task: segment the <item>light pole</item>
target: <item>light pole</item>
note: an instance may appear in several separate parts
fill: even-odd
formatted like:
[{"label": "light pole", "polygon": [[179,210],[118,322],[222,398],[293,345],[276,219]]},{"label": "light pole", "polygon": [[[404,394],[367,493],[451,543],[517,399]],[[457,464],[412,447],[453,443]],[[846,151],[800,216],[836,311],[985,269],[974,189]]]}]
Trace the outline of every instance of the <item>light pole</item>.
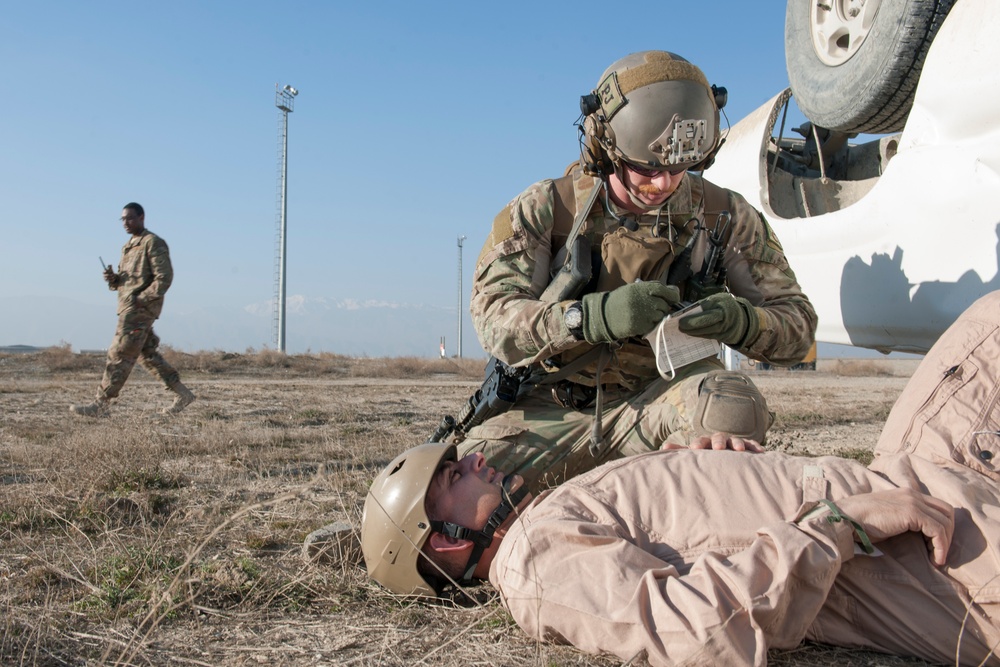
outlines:
[{"label": "light pole", "polygon": [[278,223],[275,264],[275,312],[272,324],[272,338],[278,349],[284,353],[286,349],[285,329],[286,305],[286,259],[287,237],[287,160],[288,138],[288,114],[294,111],[294,99],[298,92],[293,86],[286,85],[280,89],[276,83],[275,106],[282,112],[279,127],[279,158]]},{"label": "light pole", "polygon": [[458,254],[458,278],[457,282],[458,286],[457,303],[457,357],[462,359],[462,331],[463,309],[462,282],[462,265],[463,241],[468,237],[461,235],[457,238]]}]

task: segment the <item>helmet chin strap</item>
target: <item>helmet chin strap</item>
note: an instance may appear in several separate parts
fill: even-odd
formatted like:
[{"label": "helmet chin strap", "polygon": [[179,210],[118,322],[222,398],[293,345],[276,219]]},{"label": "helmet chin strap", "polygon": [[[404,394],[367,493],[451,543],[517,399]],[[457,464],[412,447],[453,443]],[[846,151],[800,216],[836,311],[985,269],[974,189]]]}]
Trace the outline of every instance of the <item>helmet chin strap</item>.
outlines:
[{"label": "helmet chin strap", "polygon": [[509,488],[513,481],[513,476],[504,479],[501,485],[502,489],[502,501],[489,517],[486,524],[482,530],[475,530],[449,522],[431,521],[432,530],[460,539],[473,541],[474,546],[462,578],[459,583],[465,585],[471,583],[473,574],[486,548],[491,544],[495,532],[527,494],[527,489],[524,485],[515,492],[511,492]]}]

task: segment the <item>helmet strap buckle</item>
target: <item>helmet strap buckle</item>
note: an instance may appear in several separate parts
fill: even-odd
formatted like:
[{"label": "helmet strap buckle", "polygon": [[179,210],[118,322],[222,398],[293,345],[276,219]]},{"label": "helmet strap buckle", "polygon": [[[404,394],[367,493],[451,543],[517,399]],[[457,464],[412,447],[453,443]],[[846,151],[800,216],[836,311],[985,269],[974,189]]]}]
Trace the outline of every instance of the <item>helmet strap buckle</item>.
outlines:
[{"label": "helmet strap buckle", "polygon": [[491,544],[495,532],[527,494],[528,490],[523,486],[516,491],[510,492],[510,486],[514,477],[506,477],[502,483],[502,499],[500,503],[487,520],[486,526],[481,530],[475,530],[448,522],[432,522],[432,528],[437,531],[461,539],[471,540],[474,546],[462,577],[459,583],[463,585],[471,583],[474,572],[486,548]]}]

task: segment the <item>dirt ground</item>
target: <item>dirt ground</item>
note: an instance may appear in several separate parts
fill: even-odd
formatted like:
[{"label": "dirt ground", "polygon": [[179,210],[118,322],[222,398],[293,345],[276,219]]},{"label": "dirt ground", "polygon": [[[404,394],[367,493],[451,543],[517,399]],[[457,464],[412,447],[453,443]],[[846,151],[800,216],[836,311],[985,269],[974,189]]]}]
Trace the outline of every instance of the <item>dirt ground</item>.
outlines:
[{"label": "dirt ground", "polygon": [[[315,529],[338,520],[357,524],[365,492],[374,475],[396,452],[425,440],[445,414],[455,414],[478,384],[476,361],[454,368],[445,360],[423,366],[411,360],[384,360],[370,376],[357,361],[343,358],[254,366],[243,359],[178,357],[178,367],[199,400],[176,418],[158,414],[171,398],[138,368],[107,419],[76,418],[67,411],[69,403],[89,401],[97,387],[102,359],[32,354],[0,356],[0,649],[0,663],[43,665],[415,665],[615,665],[618,661],[527,640],[499,604],[488,584],[476,589],[474,602],[462,599],[435,604],[399,600],[370,583],[356,560],[304,559],[302,541]],[[750,371],[778,417],[768,447],[793,453],[843,455],[864,460],[874,446],[882,423],[915,366],[910,362],[821,362],[818,371]],[[925,663],[809,644],[794,651],[770,653],[776,665],[921,665]]]}]

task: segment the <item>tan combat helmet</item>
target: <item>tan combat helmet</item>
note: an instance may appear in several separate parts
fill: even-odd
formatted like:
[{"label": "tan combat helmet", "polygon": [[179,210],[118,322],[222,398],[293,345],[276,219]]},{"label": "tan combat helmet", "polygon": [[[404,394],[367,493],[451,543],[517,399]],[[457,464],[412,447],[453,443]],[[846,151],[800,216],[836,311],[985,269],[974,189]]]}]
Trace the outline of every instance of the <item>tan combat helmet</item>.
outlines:
[{"label": "tan combat helmet", "polygon": [[[528,494],[525,485],[513,491],[516,475],[503,477],[501,500],[481,528],[471,528],[446,521],[430,520],[425,509],[425,501],[430,485],[442,461],[456,461],[457,453],[455,445],[434,442],[419,445],[400,454],[375,479],[366,498],[361,527],[361,545],[366,566],[371,577],[395,593],[428,596],[438,596],[438,583],[442,588],[449,582],[463,585],[471,583],[479,561],[492,542],[496,531]],[[426,578],[418,569],[421,550],[433,531],[461,540],[469,540],[473,545],[462,575],[456,582],[443,573],[441,578]]]},{"label": "tan combat helmet", "polygon": [[726,103],[726,89],[710,85],[700,69],[682,57],[665,51],[645,51],[626,56],[612,64],[603,74],[595,90],[581,98],[581,110],[584,117],[581,130],[585,166],[590,174],[608,176],[623,160],[642,167],[680,171],[688,169],[701,170],[707,168],[721,144],[718,110]]},{"label": "tan combat helmet", "polygon": [[410,449],[397,456],[375,479],[366,498],[362,517],[361,544],[364,560],[370,576],[394,593],[433,596],[437,594],[435,586],[421,575],[417,567],[421,549],[432,531],[432,526],[427,514],[424,503],[428,488],[439,466],[443,461],[456,459],[457,455],[455,445],[443,443],[428,443]]}]

